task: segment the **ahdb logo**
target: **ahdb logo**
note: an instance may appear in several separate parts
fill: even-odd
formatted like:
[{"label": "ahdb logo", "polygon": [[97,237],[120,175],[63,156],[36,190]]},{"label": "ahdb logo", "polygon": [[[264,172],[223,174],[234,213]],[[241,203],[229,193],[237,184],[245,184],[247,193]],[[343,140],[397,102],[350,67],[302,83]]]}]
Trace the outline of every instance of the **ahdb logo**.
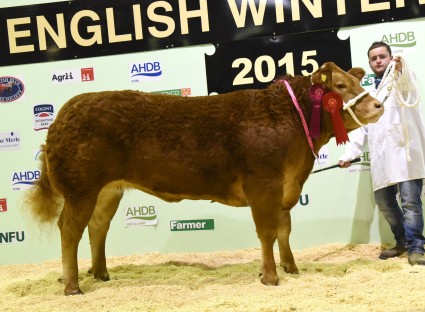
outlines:
[{"label": "ahdb logo", "polygon": [[36,170],[32,171],[28,171],[14,172],[12,176],[12,189],[15,190],[25,190],[30,188],[36,181],[40,179],[40,172],[39,170]]},{"label": "ahdb logo", "polygon": [[408,31],[406,32],[402,32],[391,34],[383,35],[382,41],[386,43],[393,48],[393,47],[404,48],[408,48],[416,46],[416,42],[415,33],[412,31]]},{"label": "ahdb logo", "polygon": [[156,62],[134,63],[129,65],[130,82],[136,82],[155,81],[161,79],[163,74],[161,64],[160,62],[154,61]]},{"label": "ahdb logo", "polygon": [[135,226],[139,225],[143,226],[148,225],[156,225],[158,221],[157,214],[155,206],[139,206],[137,207],[129,207],[126,209],[125,222],[125,226]]}]

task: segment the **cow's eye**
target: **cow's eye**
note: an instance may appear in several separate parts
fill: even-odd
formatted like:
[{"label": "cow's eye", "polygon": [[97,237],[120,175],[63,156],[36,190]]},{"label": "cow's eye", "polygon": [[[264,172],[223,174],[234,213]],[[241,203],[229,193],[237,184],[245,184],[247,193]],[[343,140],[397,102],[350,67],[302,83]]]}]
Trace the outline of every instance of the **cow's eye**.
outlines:
[{"label": "cow's eye", "polygon": [[346,87],[346,85],[342,83],[339,83],[335,85],[337,89],[345,89]]}]

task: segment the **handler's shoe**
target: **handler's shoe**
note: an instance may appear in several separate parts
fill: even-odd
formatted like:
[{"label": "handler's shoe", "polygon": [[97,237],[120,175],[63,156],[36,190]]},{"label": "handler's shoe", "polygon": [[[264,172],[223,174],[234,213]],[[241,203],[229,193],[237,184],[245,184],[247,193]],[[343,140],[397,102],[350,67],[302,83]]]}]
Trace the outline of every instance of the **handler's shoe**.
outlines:
[{"label": "handler's shoe", "polygon": [[401,246],[396,246],[390,249],[384,250],[379,254],[379,258],[383,260],[387,260],[386,259],[400,256],[402,254],[408,250],[405,247]]},{"label": "handler's shoe", "polygon": [[422,254],[418,253],[410,253],[412,254],[408,255],[408,260],[409,264],[413,265],[417,264],[418,265],[425,265],[425,258]]}]

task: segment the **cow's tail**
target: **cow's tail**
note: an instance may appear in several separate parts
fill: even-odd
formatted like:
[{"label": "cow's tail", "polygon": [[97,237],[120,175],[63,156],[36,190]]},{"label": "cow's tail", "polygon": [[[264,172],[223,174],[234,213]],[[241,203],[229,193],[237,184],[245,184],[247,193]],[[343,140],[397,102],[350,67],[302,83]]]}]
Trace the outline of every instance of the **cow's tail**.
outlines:
[{"label": "cow's tail", "polygon": [[41,162],[41,168],[40,179],[33,185],[31,189],[27,191],[24,204],[25,208],[29,209],[34,217],[42,224],[50,223],[56,220],[60,212],[63,205],[63,197],[56,191],[55,191],[51,183],[48,173],[48,168],[43,146],[39,158]]}]

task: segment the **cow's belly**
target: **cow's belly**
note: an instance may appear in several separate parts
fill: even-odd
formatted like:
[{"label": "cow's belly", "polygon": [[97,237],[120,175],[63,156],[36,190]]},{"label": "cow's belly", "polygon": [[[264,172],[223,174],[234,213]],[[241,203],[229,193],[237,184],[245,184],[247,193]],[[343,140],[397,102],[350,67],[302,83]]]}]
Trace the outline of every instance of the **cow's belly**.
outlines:
[{"label": "cow's belly", "polygon": [[162,199],[168,202],[178,202],[185,199],[194,200],[209,200],[230,206],[241,207],[248,206],[247,200],[244,194],[241,181],[238,178],[231,183],[213,178],[209,179],[195,177],[188,175],[179,178],[174,172],[174,178],[161,178],[155,179],[151,177],[150,181],[124,181],[124,187],[129,188],[137,189]]},{"label": "cow's belly", "polygon": [[177,202],[184,199],[199,200],[209,200],[232,206],[248,206],[242,187],[242,180],[232,157],[221,148],[214,148],[195,149],[185,145],[173,149],[169,146],[165,146],[156,141],[146,141],[150,144],[143,145],[139,144],[137,152],[128,160],[126,174],[121,178],[135,188],[170,202]]}]

